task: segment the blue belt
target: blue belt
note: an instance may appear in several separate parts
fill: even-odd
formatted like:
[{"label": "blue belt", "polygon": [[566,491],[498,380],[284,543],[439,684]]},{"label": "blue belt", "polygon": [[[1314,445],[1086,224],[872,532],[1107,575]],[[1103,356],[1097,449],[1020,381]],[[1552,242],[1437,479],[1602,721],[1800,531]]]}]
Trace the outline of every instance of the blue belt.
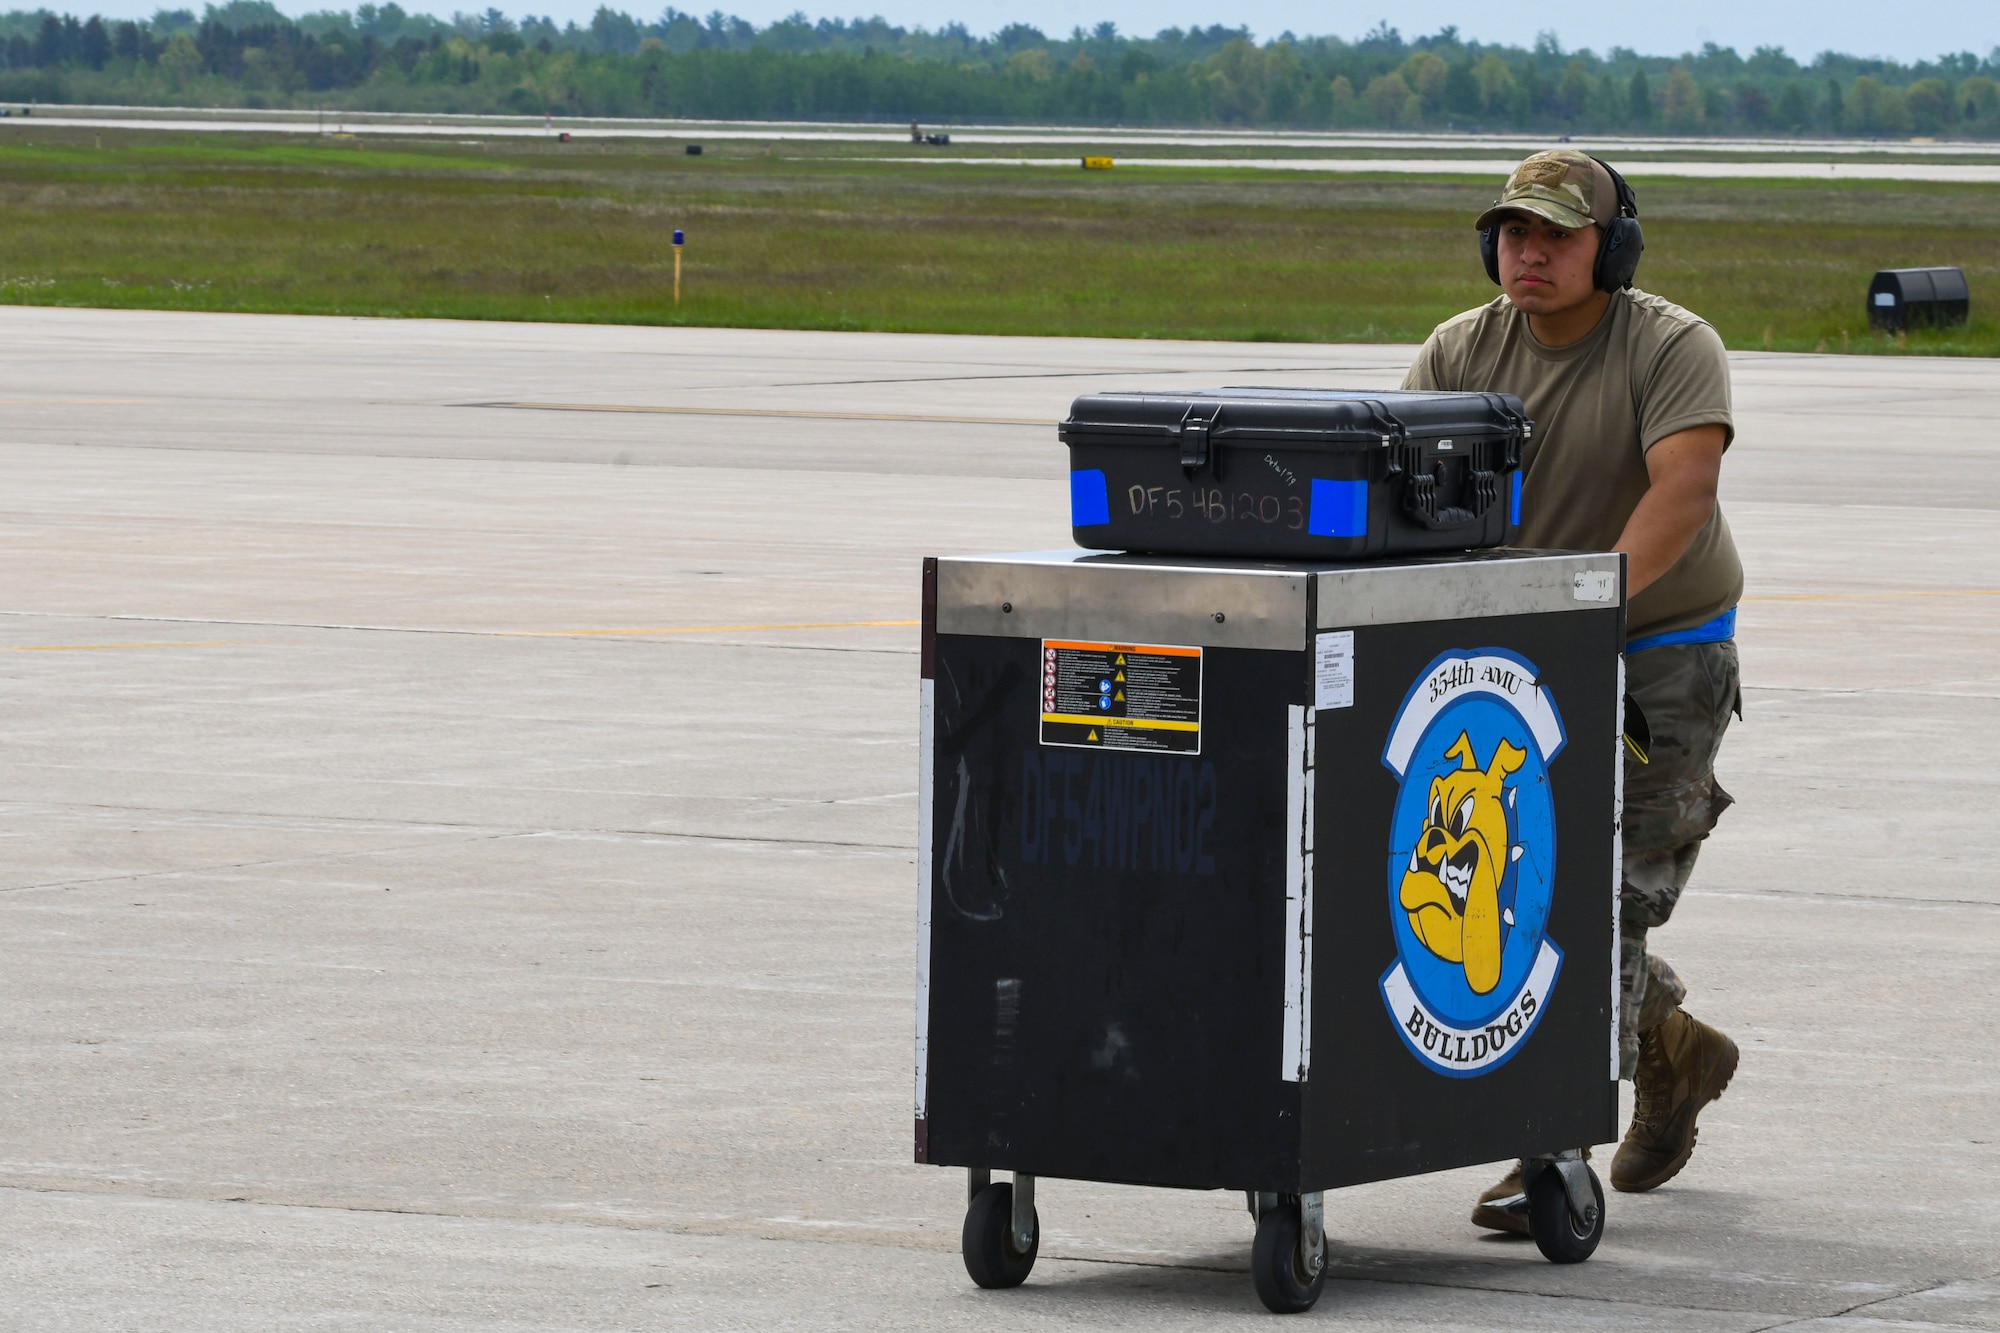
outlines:
[{"label": "blue belt", "polygon": [[1663,646],[1723,642],[1734,638],[1736,608],[1732,607],[1708,622],[1691,628],[1650,636],[1628,642],[1625,649],[1627,654]]}]

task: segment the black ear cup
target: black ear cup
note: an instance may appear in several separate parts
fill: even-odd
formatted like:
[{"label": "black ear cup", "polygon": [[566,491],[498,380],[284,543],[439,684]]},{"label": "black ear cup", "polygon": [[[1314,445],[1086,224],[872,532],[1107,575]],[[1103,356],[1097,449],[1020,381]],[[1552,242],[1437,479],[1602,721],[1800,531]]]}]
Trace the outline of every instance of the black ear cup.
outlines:
[{"label": "black ear cup", "polygon": [[1595,286],[1602,291],[1615,292],[1631,286],[1644,247],[1643,234],[1638,218],[1635,193],[1619,172],[1600,159],[1593,158],[1607,173],[1615,189],[1617,201],[1617,215],[1609,224],[1601,228],[1600,247],[1593,273]]},{"label": "black ear cup", "polygon": [[1497,245],[1499,228],[1495,226],[1479,230],[1479,251],[1485,273],[1496,286],[1501,284]]},{"label": "black ear cup", "polygon": [[1594,271],[1594,281],[1597,288],[1610,293],[1631,287],[1644,246],[1642,229],[1636,217],[1618,217],[1605,227]]}]

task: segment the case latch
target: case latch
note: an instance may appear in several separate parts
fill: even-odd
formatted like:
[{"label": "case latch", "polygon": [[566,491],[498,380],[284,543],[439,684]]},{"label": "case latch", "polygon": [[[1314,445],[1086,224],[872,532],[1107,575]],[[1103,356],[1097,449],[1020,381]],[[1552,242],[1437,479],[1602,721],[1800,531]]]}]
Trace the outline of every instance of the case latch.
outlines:
[{"label": "case latch", "polygon": [[[1180,443],[1180,465],[1189,475],[1209,464],[1211,453],[1210,433],[1220,409],[1212,409],[1207,417],[1196,417],[1196,408],[1190,406],[1177,431]],[[1220,471],[1218,458],[1216,470],[1218,477]]]}]

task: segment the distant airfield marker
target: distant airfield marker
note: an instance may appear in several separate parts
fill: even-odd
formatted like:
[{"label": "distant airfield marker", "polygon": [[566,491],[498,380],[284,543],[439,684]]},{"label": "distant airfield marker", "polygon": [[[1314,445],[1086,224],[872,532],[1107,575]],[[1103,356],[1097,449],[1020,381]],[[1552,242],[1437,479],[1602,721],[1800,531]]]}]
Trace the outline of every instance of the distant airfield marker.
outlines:
[{"label": "distant airfield marker", "polygon": [[674,229],[672,242],[674,259],[674,304],[678,307],[681,301],[681,280],[682,254],[685,242],[683,229]]}]

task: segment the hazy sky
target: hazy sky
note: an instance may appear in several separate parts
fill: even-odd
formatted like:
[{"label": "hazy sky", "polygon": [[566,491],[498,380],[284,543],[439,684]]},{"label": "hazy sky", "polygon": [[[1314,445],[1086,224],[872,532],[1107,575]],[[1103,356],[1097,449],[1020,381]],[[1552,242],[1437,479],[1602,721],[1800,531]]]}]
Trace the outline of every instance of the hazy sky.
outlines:
[{"label": "hazy sky", "polygon": [[[1824,49],[1910,60],[1966,49],[1985,56],[2000,42],[2000,4],[1992,0],[1905,0],[1892,4],[1851,0],[1684,0],[1663,4],[1583,4],[1515,9],[1460,0],[1405,0],[1401,3],[1333,7],[1292,0],[857,0],[820,7],[799,0],[680,0],[680,7],[695,13],[718,7],[761,24],[801,7],[811,16],[878,14],[898,24],[935,28],[956,19],[982,35],[1014,22],[1028,22],[1054,35],[1109,18],[1124,32],[1148,35],[1164,27],[1243,23],[1262,39],[1285,31],[1356,37],[1384,18],[1412,38],[1454,23],[1467,38],[1529,44],[1540,29],[1553,28],[1565,48],[1627,46],[1649,54],[1677,54],[1711,40],[1746,54],[1759,45],[1779,45],[1803,60]],[[128,17],[150,14],[162,0],[41,0],[54,8]],[[532,10],[586,23],[599,0],[532,0]],[[402,1],[407,9],[447,13],[453,8],[484,9],[484,0]],[[324,4],[277,0],[285,11],[350,7],[354,0],[324,0]],[[651,0],[610,0],[611,5],[647,18],[657,12]],[[514,14],[531,7],[501,1],[499,7]],[[200,11],[198,0],[174,0]]]}]

